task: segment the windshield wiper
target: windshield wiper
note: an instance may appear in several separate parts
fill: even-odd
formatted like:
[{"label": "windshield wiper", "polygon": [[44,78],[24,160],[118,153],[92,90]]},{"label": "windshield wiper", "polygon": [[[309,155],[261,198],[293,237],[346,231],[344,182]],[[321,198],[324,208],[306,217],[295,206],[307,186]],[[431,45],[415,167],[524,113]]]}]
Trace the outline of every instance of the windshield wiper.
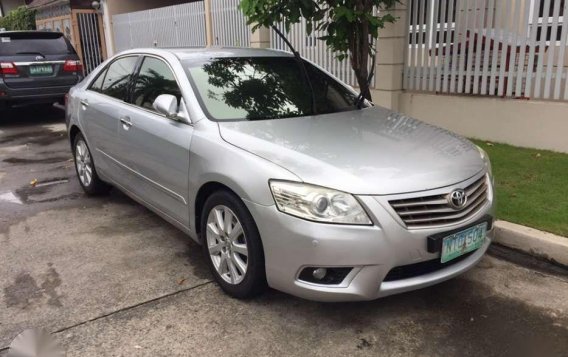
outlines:
[{"label": "windshield wiper", "polygon": [[311,94],[311,103],[312,115],[317,115],[315,92],[311,81],[306,67],[304,62],[300,55],[294,48],[283,33],[279,30],[276,26],[272,25],[272,29],[280,36],[292,52],[306,80],[310,90]]}]

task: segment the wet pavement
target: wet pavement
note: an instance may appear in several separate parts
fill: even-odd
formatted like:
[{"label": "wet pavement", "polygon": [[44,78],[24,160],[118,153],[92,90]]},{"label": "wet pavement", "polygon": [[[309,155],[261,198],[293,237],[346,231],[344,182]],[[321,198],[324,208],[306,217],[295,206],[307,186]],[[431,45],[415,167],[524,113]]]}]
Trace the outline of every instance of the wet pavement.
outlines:
[{"label": "wet pavement", "polygon": [[328,304],[305,301],[274,291],[250,301],[239,301],[227,297],[211,281],[198,247],[172,226],[114,189],[108,196],[94,199],[84,196],[76,179],[61,111],[42,107],[0,113],[0,349],[5,348],[15,336],[26,328],[40,327],[52,332],[70,356],[81,356],[270,355],[322,356],[371,355],[402,356],[568,356],[568,272],[502,249],[496,249],[474,269],[461,277],[431,288],[366,303]]}]

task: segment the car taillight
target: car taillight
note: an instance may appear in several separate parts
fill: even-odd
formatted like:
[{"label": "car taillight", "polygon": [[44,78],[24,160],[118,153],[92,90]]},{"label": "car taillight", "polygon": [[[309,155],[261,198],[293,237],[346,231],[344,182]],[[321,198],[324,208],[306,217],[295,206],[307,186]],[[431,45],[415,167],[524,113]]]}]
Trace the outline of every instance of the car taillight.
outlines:
[{"label": "car taillight", "polygon": [[5,75],[18,75],[19,73],[17,68],[15,64],[10,62],[0,62],[0,74]]},{"label": "car taillight", "polygon": [[66,60],[63,69],[63,71],[68,72],[81,72],[83,71],[83,67],[80,60]]}]

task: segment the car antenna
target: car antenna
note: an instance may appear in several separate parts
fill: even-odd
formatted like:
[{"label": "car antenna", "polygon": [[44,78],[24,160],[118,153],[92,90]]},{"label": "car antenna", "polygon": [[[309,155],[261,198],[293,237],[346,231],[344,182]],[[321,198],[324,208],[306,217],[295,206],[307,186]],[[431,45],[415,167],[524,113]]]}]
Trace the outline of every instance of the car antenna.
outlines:
[{"label": "car antenna", "polygon": [[286,37],[276,26],[272,25],[271,27],[286,44],[290,49],[299,65],[306,79],[311,92],[311,101],[312,115],[316,115],[316,101],[314,89],[307,70],[305,64],[300,55],[294,48]]},{"label": "car antenna", "polygon": [[362,109],[362,104],[364,100],[365,94],[369,91],[369,87],[374,76],[375,67],[376,59],[376,50],[375,52],[372,59],[372,63],[371,70],[367,79],[367,82],[366,89],[361,91],[360,92],[356,100],[355,104],[357,108],[358,109]]}]

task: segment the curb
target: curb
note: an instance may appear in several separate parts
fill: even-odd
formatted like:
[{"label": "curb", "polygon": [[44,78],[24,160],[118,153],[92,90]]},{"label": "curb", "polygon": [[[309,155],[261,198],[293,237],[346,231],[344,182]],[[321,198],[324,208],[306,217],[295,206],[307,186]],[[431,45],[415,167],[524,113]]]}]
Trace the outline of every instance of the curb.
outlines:
[{"label": "curb", "polygon": [[568,267],[568,238],[559,236],[520,225],[504,221],[496,221],[494,225],[494,243],[495,243],[517,250],[521,251],[538,258],[547,260],[555,264]]}]

